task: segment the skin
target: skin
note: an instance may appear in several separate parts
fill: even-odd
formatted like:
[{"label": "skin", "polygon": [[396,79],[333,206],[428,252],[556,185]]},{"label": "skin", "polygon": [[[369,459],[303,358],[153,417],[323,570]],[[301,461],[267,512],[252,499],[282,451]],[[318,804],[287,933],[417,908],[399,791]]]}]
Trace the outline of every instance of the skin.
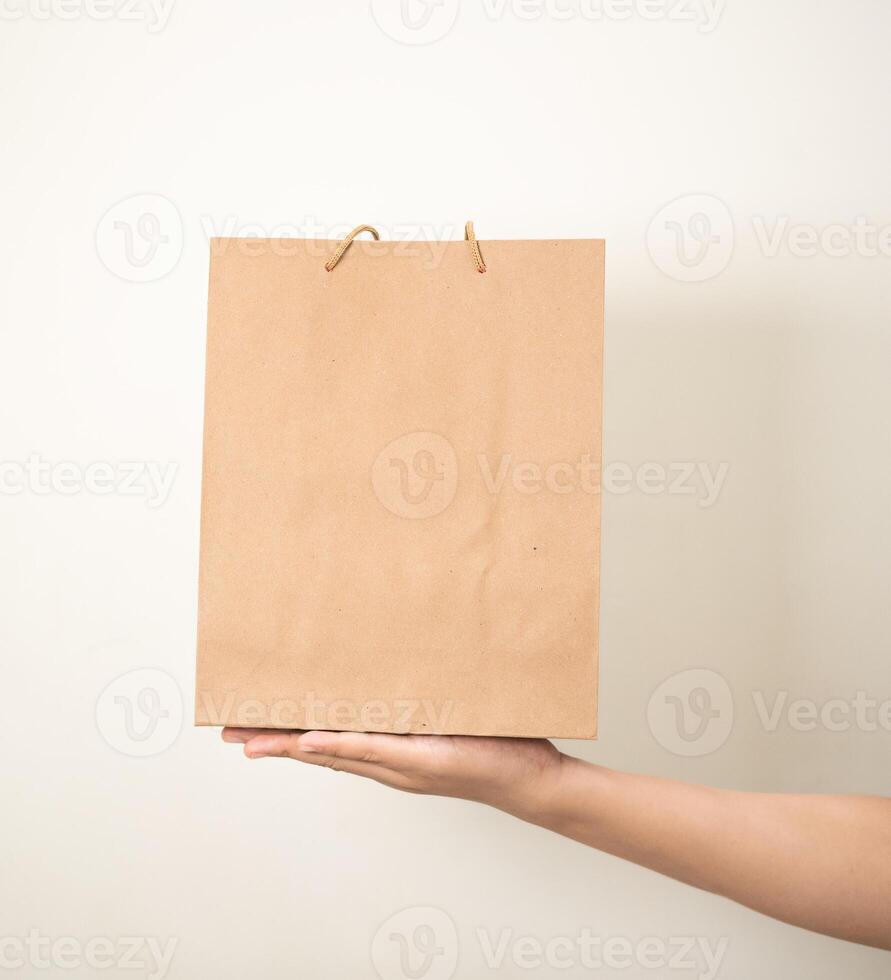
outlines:
[{"label": "skin", "polygon": [[285,758],[362,776],[403,791],[461,798],[487,804],[514,816],[707,891],[713,892],[787,923],[863,944],[891,950],[891,799],[863,796],[772,794],[738,792],[613,771],[562,754],[547,740],[447,736],[401,735],[319,731],[291,732],[228,728],[222,732],[226,742],[243,744],[247,758]]}]

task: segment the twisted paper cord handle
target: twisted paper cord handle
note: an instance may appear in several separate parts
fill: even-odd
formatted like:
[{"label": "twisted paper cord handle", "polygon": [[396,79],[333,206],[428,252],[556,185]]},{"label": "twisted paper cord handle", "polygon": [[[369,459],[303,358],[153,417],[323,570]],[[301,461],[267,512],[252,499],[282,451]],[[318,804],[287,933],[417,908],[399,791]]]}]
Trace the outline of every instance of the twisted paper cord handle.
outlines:
[{"label": "twisted paper cord handle", "polygon": [[[357,235],[363,232],[369,232],[375,240],[380,240],[379,234],[375,228],[367,224],[363,224],[356,227],[342,240],[333,254],[325,265],[326,271],[330,272],[334,269]],[[474,232],[473,221],[468,221],[465,226],[465,240],[470,243],[473,256],[477,269],[481,273],[485,273],[487,268]]]},{"label": "twisted paper cord handle", "polygon": [[379,234],[375,228],[367,224],[363,224],[356,227],[344,238],[328,261],[325,266],[326,271],[331,272],[335,267],[354,239],[357,235],[363,232],[370,232],[375,240],[380,240]]}]

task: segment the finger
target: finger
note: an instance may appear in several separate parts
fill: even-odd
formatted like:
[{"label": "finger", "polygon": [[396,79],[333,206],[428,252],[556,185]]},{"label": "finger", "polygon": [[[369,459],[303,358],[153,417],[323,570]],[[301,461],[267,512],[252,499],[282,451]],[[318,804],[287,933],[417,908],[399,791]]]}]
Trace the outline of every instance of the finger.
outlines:
[{"label": "finger", "polygon": [[244,752],[249,759],[268,758],[287,758],[336,771],[346,772],[365,777],[395,788],[410,789],[409,780],[401,774],[377,763],[361,760],[356,760],[329,755],[314,751],[303,751],[299,746],[299,737],[290,733],[272,734],[264,734],[254,737],[245,745]]},{"label": "finger", "polygon": [[254,729],[244,740],[246,756],[253,758],[263,755],[287,756],[294,758],[315,755],[373,764],[383,764],[379,753],[376,749],[376,736],[362,733],[317,731],[305,732],[291,732],[258,730]]},{"label": "finger", "polygon": [[274,734],[302,733],[303,730],[272,729],[248,728],[224,727],[221,734],[222,740],[228,743],[245,743],[251,739],[261,734],[276,733]]},{"label": "finger", "polygon": [[317,753],[339,759],[378,764],[397,771],[407,767],[416,756],[417,747],[412,736],[380,733],[339,732],[314,730],[302,733],[297,740],[299,749],[306,753]]}]

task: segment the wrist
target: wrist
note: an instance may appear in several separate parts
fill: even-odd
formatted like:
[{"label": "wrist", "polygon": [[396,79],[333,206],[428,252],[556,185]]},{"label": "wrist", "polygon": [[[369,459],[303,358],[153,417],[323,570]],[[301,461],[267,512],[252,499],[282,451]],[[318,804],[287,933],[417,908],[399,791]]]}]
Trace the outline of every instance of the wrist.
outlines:
[{"label": "wrist", "polygon": [[531,766],[521,779],[512,781],[500,801],[495,806],[527,822],[543,825],[560,806],[560,799],[564,793],[567,772],[577,760],[563,754],[556,749],[544,765]]},{"label": "wrist", "polygon": [[597,802],[607,787],[609,770],[557,751],[552,763],[533,772],[510,794],[499,808],[527,822],[570,835],[572,826],[579,821],[589,823],[597,817]]}]

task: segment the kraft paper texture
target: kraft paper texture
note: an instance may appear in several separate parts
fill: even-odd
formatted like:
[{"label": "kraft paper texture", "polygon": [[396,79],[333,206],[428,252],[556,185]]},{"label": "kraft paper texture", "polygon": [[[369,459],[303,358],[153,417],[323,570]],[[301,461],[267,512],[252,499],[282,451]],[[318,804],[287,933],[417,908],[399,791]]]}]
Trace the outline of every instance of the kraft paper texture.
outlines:
[{"label": "kraft paper texture", "polygon": [[596,737],[604,243],[598,240],[480,241],[487,271],[479,273],[468,242],[401,243],[354,240],[331,272],[324,268],[338,241],[222,238],[212,240],[209,293],[196,700],[197,725],[586,738]]}]

